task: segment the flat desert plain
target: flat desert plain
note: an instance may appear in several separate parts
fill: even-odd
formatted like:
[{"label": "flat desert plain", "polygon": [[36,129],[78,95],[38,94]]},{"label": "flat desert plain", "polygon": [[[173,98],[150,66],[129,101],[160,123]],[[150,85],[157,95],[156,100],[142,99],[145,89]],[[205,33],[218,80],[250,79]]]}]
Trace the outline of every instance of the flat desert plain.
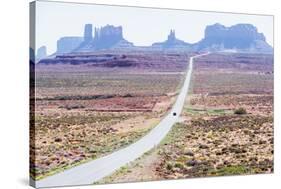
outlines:
[{"label": "flat desert plain", "polygon": [[125,53],[107,51],[97,53],[65,55],[52,60],[51,62],[46,61],[35,65],[35,88],[31,88],[34,93],[34,113],[31,112],[31,166],[31,174],[34,179],[41,179],[80,164],[103,156],[129,145],[143,136],[155,126],[165,115],[174,103],[184,78],[190,54],[184,53],[173,53],[137,52]]},{"label": "flat desert plain", "polygon": [[264,54],[214,53],[194,60],[194,67],[191,90],[186,99],[184,108],[179,121],[172,129],[168,135],[158,147],[145,154],[135,161],[123,167],[112,175],[105,178],[97,183],[110,183],[169,179],[246,174],[271,173],[273,172],[273,98],[273,56]]}]

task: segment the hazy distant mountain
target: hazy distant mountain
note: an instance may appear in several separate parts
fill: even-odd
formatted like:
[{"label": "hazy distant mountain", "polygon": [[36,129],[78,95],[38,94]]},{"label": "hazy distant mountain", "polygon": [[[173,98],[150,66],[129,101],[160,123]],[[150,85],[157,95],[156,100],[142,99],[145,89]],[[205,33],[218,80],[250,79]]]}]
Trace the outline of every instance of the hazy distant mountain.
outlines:
[{"label": "hazy distant mountain", "polygon": [[87,24],[85,25],[84,34],[84,41],[79,45],[80,46],[73,51],[78,52],[87,52],[96,50],[109,49],[129,48],[134,47],[133,43],[129,42],[123,38],[123,34],[122,27],[120,26],[116,27],[111,25],[107,25],[103,27],[99,28],[95,28],[94,38],[93,39],[92,30],[92,26],[91,24]]},{"label": "hazy distant mountain", "polygon": [[265,37],[262,33],[258,33],[257,28],[250,24],[238,24],[230,27],[226,27],[222,25],[217,23],[217,24],[207,26],[205,30],[205,35],[203,39],[197,43],[193,45],[193,49],[197,51],[205,50],[212,51],[216,51],[230,49],[234,49],[238,51],[252,52],[256,52],[271,53],[273,49],[266,41]]},{"label": "hazy distant mountain", "polygon": [[57,42],[57,49],[56,53],[58,54],[62,54],[71,52],[75,49],[79,47],[78,46],[83,42],[83,37],[80,37],[72,36],[70,37],[64,37],[60,38]]},{"label": "hazy distant mountain", "polygon": [[36,57],[36,61],[40,61],[39,60],[44,58],[47,57],[47,50],[46,46],[41,46],[41,47],[37,49]]},{"label": "hazy distant mountain", "polygon": [[185,42],[176,38],[175,34],[175,30],[170,30],[170,32],[168,36],[166,41],[163,42],[153,43],[152,46],[153,49],[157,49],[158,48],[164,50],[190,50],[191,44]]},{"label": "hazy distant mountain", "polygon": [[56,54],[62,54],[74,52],[89,52],[108,49],[123,50],[127,50],[154,51],[152,50],[161,51],[218,51],[229,50],[241,52],[262,53],[272,53],[273,49],[266,41],[265,37],[262,33],[258,33],[257,28],[250,24],[239,24],[229,27],[227,27],[217,23],[217,24],[207,26],[205,29],[205,34],[203,39],[196,43],[192,44],[186,42],[176,38],[175,30],[171,30],[166,41],[154,43],[151,46],[141,47],[134,46],[134,44],[126,40],[123,36],[123,30],[121,26],[107,25],[103,27],[94,29],[94,35],[92,24],[86,24],[84,28],[84,33],[83,37],[62,37],[57,42],[57,50]]}]

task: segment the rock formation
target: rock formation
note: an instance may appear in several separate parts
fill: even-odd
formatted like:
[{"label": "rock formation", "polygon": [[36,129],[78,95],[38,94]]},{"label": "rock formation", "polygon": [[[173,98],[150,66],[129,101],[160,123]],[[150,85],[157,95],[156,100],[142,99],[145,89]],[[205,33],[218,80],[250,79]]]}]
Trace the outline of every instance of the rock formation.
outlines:
[{"label": "rock formation", "polygon": [[88,24],[85,27],[84,36],[84,40],[76,50],[75,48],[75,52],[87,52],[97,50],[115,48],[113,49],[124,48],[128,48],[133,47],[133,44],[129,42],[123,38],[123,34],[122,27],[120,26],[116,27],[111,25],[107,25],[103,27],[99,28],[95,28],[94,38],[92,38],[92,25]]},{"label": "rock formation", "polygon": [[81,37],[64,37],[60,38],[57,42],[57,52],[55,53],[59,54],[62,54],[71,52],[75,49],[83,42],[83,38]]},{"label": "rock formation", "polygon": [[47,55],[47,50],[46,46],[41,46],[41,47],[37,49],[36,58],[37,61],[46,57]]},{"label": "rock formation", "polygon": [[186,50],[190,49],[190,44],[176,38],[175,34],[175,30],[170,30],[170,34],[168,35],[167,40],[163,42],[155,43],[152,44],[152,48],[157,49],[157,48],[165,50],[165,49],[174,50]]},{"label": "rock formation", "polygon": [[93,39],[92,30],[92,24],[86,24],[84,30],[84,41],[91,41]]},{"label": "rock formation", "polygon": [[164,42],[153,43],[152,46],[141,47],[137,47],[123,38],[123,30],[121,26],[106,25],[104,27],[92,29],[92,24],[86,24],[84,28],[84,37],[64,37],[57,41],[57,54],[60,54],[74,52],[92,52],[92,51],[109,49],[118,50],[160,51],[164,50],[175,51],[219,51],[232,50],[240,52],[263,53],[272,53],[273,49],[266,41],[265,36],[261,33],[258,32],[256,27],[250,24],[238,24],[230,27],[226,27],[218,23],[216,24],[207,26],[205,30],[205,35],[203,39],[197,43],[193,44],[188,43],[176,38],[175,30],[171,30],[167,38]]},{"label": "rock formation", "polygon": [[234,49],[238,51],[261,52],[272,52],[272,47],[266,42],[265,37],[262,33],[258,33],[257,28],[250,24],[238,24],[230,27],[226,27],[222,25],[217,23],[217,24],[207,26],[205,30],[205,37],[201,41],[194,45],[194,50],[211,50],[215,51],[229,49]]}]

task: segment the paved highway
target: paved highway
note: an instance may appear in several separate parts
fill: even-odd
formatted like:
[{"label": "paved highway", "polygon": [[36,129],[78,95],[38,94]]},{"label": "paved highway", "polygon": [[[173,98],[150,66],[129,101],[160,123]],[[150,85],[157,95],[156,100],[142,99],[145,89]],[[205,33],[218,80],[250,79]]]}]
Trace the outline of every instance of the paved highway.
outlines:
[{"label": "paved highway", "polygon": [[193,60],[198,57],[203,56],[209,53],[194,56],[189,58],[189,66],[186,75],[185,81],[175,103],[172,108],[170,112],[162,119],[158,125],[154,128],[146,135],[134,143],[124,148],[105,156],[77,166],[35,182],[31,180],[31,184],[37,188],[45,187],[64,186],[70,186],[91,184],[105,177],[110,175],[121,167],[143,155],[146,152],[158,145],[161,141],[168,133],[172,127],[178,120],[178,118],[183,108],[186,96],[187,96],[192,73],[193,67]]}]

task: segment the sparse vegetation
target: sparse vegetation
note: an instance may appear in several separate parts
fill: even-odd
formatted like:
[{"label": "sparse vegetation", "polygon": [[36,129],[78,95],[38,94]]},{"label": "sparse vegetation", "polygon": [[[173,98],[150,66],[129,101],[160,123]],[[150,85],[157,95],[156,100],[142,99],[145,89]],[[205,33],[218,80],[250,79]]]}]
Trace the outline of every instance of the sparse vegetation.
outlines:
[{"label": "sparse vegetation", "polygon": [[[257,73],[262,69],[269,70],[273,68],[271,63],[263,60],[270,60],[270,58],[257,61],[254,56],[245,56],[248,62],[241,66],[241,62],[237,61],[237,55],[230,56],[222,55],[210,55],[197,60],[193,77],[193,93],[187,98],[185,111],[181,115],[188,118],[185,122],[175,125],[166,140],[165,144],[162,143],[159,151],[162,158],[156,169],[162,178],[179,178],[241,174],[268,173],[273,171],[273,98],[272,94],[273,90],[273,75],[261,75]],[[175,165],[178,161],[184,162],[183,167],[171,168],[167,169],[169,165]]]},{"label": "sparse vegetation", "polygon": [[[141,54],[132,56],[126,54],[125,58],[121,53],[120,57],[125,60],[135,58],[145,62],[145,66],[113,69],[102,67],[85,67],[75,68],[71,65],[62,70],[60,65],[51,65],[38,68],[36,98],[35,133],[30,135],[36,137],[36,143],[30,150],[37,155],[31,170],[32,175],[38,179],[50,175],[68,168],[105,155],[130,144],[144,135],[156,124],[169,108],[183,78],[182,70],[186,67],[175,62],[188,59],[185,55],[169,56],[169,62],[162,62],[166,58],[148,57],[145,61],[145,56]],[[195,177],[273,172],[273,73],[273,67],[272,58],[268,55],[255,55],[241,54],[229,55],[213,54],[196,60],[192,81],[192,88],[181,116],[183,120],[175,125],[167,136],[153,153],[148,153],[138,160],[138,170],[135,164],[125,166],[105,182],[115,182],[115,180],[126,180],[128,174],[134,182],[144,178],[171,179]],[[137,177],[136,171],[147,171],[142,174],[147,177]],[[154,156],[153,162],[145,160]],[[153,66],[149,68],[152,59]],[[152,120],[146,124],[145,120]]]},{"label": "sparse vegetation", "polygon": [[[64,64],[39,64],[35,66],[36,76],[36,90],[34,115],[32,115],[34,122],[31,129],[31,140],[35,141],[31,145],[31,176],[36,179],[40,179],[80,164],[100,157],[129,145],[143,136],[158,123],[160,119],[167,111],[171,106],[183,77],[182,71],[186,68],[186,55],[182,54],[178,56],[168,56],[160,53],[158,57],[153,54],[118,54],[113,57],[119,57],[103,64],[105,65],[96,65],[84,64],[80,65]],[[122,64],[128,60],[139,66],[113,66],[117,64]]]},{"label": "sparse vegetation", "polygon": [[[192,80],[192,92],[186,100],[184,110],[181,115],[182,121],[175,125],[156,150],[158,158],[153,163],[151,177],[159,179],[172,179],[196,177],[233,175],[263,173],[273,173],[273,74],[260,74],[265,72],[272,73],[273,67],[272,57],[270,55],[234,54],[220,55],[222,54],[212,54],[196,60],[194,65],[195,67]],[[115,176],[111,181],[126,179],[127,174]],[[140,181],[140,178],[134,177],[133,181]],[[142,162],[146,162],[148,157],[143,157]],[[134,167],[128,167],[129,170],[134,170]]]},{"label": "sparse vegetation", "polygon": [[241,108],[236,109],[234,112],[234,114],[242,115],[243,114],[247,114],[247,112],[245,108],[239,107]]},{"label": "sparse vegetation", "polygon": [[221,176],[234,175],[238,175],[250,173],[247,167],[242,165],[239,165],[235,166],[230,166],[221,168],[217,170],[215,170],[212,172],[210,173],[213,175]]}]

